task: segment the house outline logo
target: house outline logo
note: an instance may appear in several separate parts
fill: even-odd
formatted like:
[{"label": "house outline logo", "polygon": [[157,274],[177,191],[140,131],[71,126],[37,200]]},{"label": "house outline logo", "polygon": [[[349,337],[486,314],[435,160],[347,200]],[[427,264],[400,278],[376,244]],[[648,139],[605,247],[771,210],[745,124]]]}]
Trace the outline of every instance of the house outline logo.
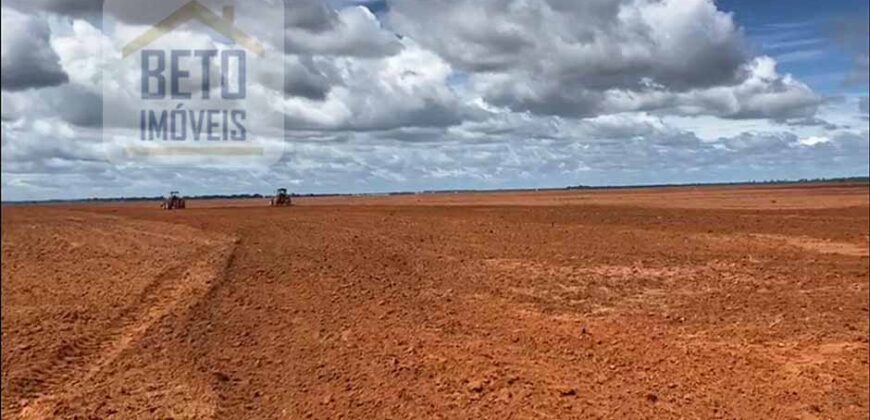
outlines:
[{"label": "house outline logo", "polygon": [[[283,89],[260,89],[251,79],[267,68],[282,81],[285,37],[279,36],[286,28],[286,3],[270,0],[222,0],[102,0],[102,32],[111,42],[101,43],[103,110],[102,136],[108,161],[125,167],[132,163],[162,167],[206,167],[249,170],[253,167],[267,168],[281,160],[286,148],[286,118],[276,99],[287,96]],[[116,106],[118,100],[129,101],[129,106]]]},{"label": "house outline logo", "polygon": [[175,29],[179,26],[191,20],[196,20],[211,28],[225,37],[232,40],[256,55],[262,57],[265,52],[264,47],[253,37],[244,32],[235,26],[234,21],[235,14],[233,6],[224,6],[221,17],[196,0],[191,0],[142,34],[138,36],[123,47],[122,56],[126,58],[149,45]]}]

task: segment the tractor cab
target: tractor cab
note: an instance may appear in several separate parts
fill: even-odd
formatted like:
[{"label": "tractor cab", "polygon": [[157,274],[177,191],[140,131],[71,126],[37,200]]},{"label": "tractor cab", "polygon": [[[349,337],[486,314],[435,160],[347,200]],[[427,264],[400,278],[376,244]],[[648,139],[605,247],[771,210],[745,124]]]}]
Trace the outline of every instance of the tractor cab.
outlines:
[{"label": "tractor cab", "polygon": [[167,210],[178,209],[184,209],[186,204],[184,199],[180,195],[179,191],[170,191],[168,197],[166,197],[160,207]]},{"label": "tractor cab", "polygon": [[278,188],[274,197],[270,200],[270,205],[274,207],[279,206],[288,206],[292,205],[291,197],[288,193],[286,188]]}]

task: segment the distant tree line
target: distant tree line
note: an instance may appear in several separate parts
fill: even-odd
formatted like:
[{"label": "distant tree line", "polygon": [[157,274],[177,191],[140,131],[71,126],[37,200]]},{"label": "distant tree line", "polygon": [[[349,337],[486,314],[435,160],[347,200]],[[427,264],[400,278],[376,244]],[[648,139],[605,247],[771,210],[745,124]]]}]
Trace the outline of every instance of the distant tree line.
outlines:
[{"label": "distant tree line", "polygon": [[[640,188],[677,187],[731,186],[752,185],[831,183],[865,183],[870,182],[870,177],[864,176],[857,177],[821,178],[790,180],[772,180],[736,182],[706,183],[676,183],[609,186],[597,186],[579,185],[562,188],[505,189],[493,190],[470,189],[462,190],[399,191],[395,192],[370,194],[340,194],[336,193],[320,194],[314,193],[302,194],[290,193],[294,197],[324,197],[347,196],[384,196],[457,193],[490,192],[511,192],[573,190],[617,189]],[[80,199],[61,199],[18,201],[4,201],[3,204],[32,204],[87,203],[120,202],[158,201],[163,199],[163,196],[134,196],[128,197],[90,198]],[[271,196],[257,193],[252,194],[215,194],[183,196],[188,199],[201,200],[226,199],[261,199]]]},{"label": "distant tree line", "polygon": [[803,178],[795,180],[766,180],[758,181],[756,180],[737,182],[701,183],[675,183],[653,184],[610,186],[597,186],[579,185],[566,187],[570,190],[614,189],[645,188],[672,187],[693,187],[716,186],[766,185],[785,184],[833,183],[865,183],[870,182],[870,177],[859,176],[861,177],[816,178]]},{"label": "distant tree line", "polygon": [[[162,200],[166,197],[161,196],[144,196],[89,198],[77,199],[58,199],[38,200],[4,201],[3,204],[51,204],[74,203],[92,203],[115,202],[129,202],[158,201]],[[181,194],[185,199],[200,200],[241,199],[262,199],[272,196],[256,193],[251,194],[219,194],[187,195]],[[303,194],[289,193],[293,197],[326,197],[344,195],[342,194],[317,194],[313,193]]]}]

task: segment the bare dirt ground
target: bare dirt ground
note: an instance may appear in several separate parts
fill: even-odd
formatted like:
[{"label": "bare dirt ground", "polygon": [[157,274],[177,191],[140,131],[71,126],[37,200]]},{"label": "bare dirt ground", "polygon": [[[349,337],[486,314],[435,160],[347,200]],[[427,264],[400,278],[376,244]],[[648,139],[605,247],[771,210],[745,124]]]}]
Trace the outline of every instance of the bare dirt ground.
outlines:
[{"label": "bare dirt ground", "polygon": [[2,224],[2,410],[4,418],[743,418],[866,419],[870,414],[868,361],[870,190],[867,185],[555,192],[301,199],[294,208],[263,208],[264,200],[192,202],[187,210],[166,212],[147,202],[131,205],[3,207]]}]

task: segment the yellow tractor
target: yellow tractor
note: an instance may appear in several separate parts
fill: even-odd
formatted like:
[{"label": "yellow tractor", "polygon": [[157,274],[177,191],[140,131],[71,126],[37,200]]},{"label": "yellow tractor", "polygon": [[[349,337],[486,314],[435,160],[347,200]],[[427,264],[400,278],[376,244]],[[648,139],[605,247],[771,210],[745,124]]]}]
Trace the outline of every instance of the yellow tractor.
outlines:
[{"label": "yellow tractor", "polygon": [[275,195],[270,201],[270,205],[273,207],[292,206],[291,197],[288,193],[286,188],[278,188]]},{"label": "yellow tractor", "polygon": [[171,191],[168,197],[165,198],[161,205],[161,208],[166,210],[181,209],[185,209],[185,200],[180,196],[178,191]]}]

